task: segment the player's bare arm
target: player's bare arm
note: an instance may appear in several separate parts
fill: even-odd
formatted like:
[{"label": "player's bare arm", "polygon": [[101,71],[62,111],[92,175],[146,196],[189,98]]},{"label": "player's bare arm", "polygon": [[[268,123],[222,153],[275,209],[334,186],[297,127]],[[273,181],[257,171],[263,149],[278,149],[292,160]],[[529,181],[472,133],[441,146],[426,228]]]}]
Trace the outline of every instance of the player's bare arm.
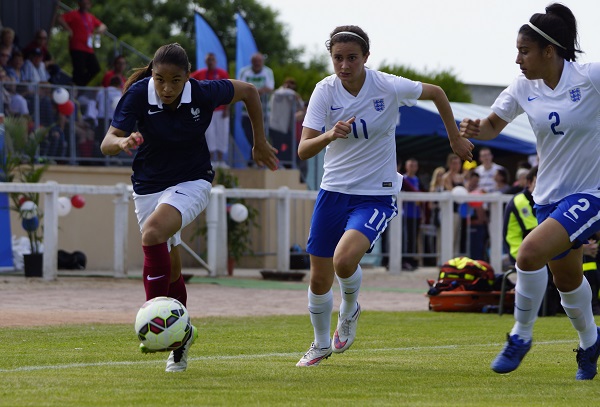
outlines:
[{"label": "player's bare arm", "polygon": [[461,138],[472,138],[480,140],[490,140],[498,136],[501,131],[509,124],[494,113],[492,113],[486,118],[473,120],[475,119],[464,118],[461,122],[459,128]]},{"label": "player's bare arm", "polygon": [[424,83],[422,93],[419,99],[422,100],[429,100],[433,101],[438,111],[446,129],[451,147],[452,149],[461,159],[471,161],[473,158],[472,151],[474,147],[472,143],[468,139],[460,137],[459,129],[456,125],[453,112],[447,97],[443,89],[438,86]]},{"label": "player's bare arm", "polygon": [[338,121],[332,129],[324,133],[317,130],[304,127],[302,131],[301,139],[298,148],[298,155],[300,159],[305,160],[317,155],[321,151],[329,144],[339,138],[346,139],[352,130],[352,124],[356,117],[352,117],[346,121]]},{"label": "player's bare arm", "polygon": [[112,126],[111,125],[101,144],[101,150],[104,155],[116,155],[123,151],[130,155],[134,155],[131,150],[135,150],[140,145],[144,142],[143,136],[138,132],[128,133]]}]

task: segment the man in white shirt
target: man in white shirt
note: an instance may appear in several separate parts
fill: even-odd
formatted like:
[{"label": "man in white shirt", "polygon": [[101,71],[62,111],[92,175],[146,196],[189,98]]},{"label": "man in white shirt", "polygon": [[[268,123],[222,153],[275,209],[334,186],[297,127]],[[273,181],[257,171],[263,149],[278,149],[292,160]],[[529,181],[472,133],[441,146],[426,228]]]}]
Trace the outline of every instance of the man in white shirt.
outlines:
[{"label": "man in white shirt", "polygon": [[[269,118],[268,111],[268,97],[273,90],[275,85],[273,71],[268,67],[264,65],[264,56],[260,53],[255,53],[251,58],[251,65],[242,68],[239,74],[239,80],[250,83],[256,86],[260,96],[263,109],[263,117],[265,121],[265,128],[268,128],[268,122]],[[250,146],[253,146],[253,136],[252,127],[245,106],[242,109],[242,126]],[[250,161],[249,165],[254,162]]]},{"label": "man in white shirt", "polygon": [[489,147],[483,147],[479,152],[479,161],[482,163],[476,167],[475,171],[479,176],[479,188],[487,193],[496,191],[496,183],[494,179],[497,171],[504,168],[500,165],[493,162],[493,155]]}]

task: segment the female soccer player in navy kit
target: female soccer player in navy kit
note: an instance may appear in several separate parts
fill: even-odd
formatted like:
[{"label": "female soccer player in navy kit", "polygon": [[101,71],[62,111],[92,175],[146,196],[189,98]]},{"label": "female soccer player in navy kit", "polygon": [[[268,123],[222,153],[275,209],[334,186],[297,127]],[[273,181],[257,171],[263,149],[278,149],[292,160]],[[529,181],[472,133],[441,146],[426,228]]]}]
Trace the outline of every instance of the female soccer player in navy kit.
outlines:
[{"label": "female soccer player in navy kit", "polygon": [[546,6],[546,13],[533,14],[528,23],[520,28],[517,39],[517,63],[523,73],[496,99],[489,117],[481,120],[464,119],[460,126],[462,136],[485,140],[495,138],[505,126],[521,113],[526,112],[536,137],[539,160],[537,182],[533,195],[537,210],[538,226],[525,238],[519,250],[516,264],[517,274],[515,324],[502,351],[490,365],[496,373],[507,373],[515,370],[531,347],[533,326],[547,287],[547,274],[545,265],[548,264],[561,297],[561,303],[579,336],[579,344],[576,357],[578,367],[576,380],[592,380],[597,372],[597,362],[600,351],[600,332],[594,320],[591,305],[591,289],[582,272],[582,244],[587,242],[587,238],[600,229],[600,179],[598,175],[598,159],[600,152],[600,63],[579,64],[575,62],[578,49],[576,20],[569,8],[557,3]]},{"label": "female soccer player in navy kit", "polygon": [[[132,150],[139,149],[134,159],[132,179],[136,212],[141,231],[144,254],[143,277],[147,300],[159,296],[170,296],[186,304],[187,295],[182,275],[178,246],[181,242],[181,230],[190,223],[207,207],[214,174],[205,137],[205,132],[211,120],[214,109],[220,105],[243,101],[248,109],[254,130],[253,156],[256,162],[273,170],[277,168],[276,150],[269,145],[264,135],[262,109],[258,93],[253,85],[234,80],[200,81],[190,78],[190,64],[185,50],[178,44],[169,44],[159,48],[148,66],[135,72],[125,85],[125,92],[117,105],[112,123],[101,145],[102,152],[107,155],[115,155],[123,151],[132,155]],[[180,349],[172,351],[167,362],[166,372],[184,371],[187,366],[187,353],[198,332],[194,326],[190,338]],[[142,352],[148,351],[141,345]]]},{"label": "female soccer player in navy kit", "polygon": [[[385,229],[389,221],[397,214],[396,197],[400,190],[402,180],[396,170],[395,130],[399,106],[412,106],[420,99],[433,100],[446,127],[452,146],[461,156],[471,159],[472,143],[466,139],[461,138],[447,97],[441,88],[372,70],[365,67],[369,54],[369,38],[363,30],[356,26],[339,26],[331,33],[327,46],[331,56],[335,73],[317,84],[309,103],[298,151],[299,157],[304,160],[314,156],[325,148],[324,173],[313,214],[307,248],[310,258],[310,284],[308,292],[308,306],[314,331],[314,342],[296,366],[315,366],[332,354],[344,352],[354,341],[360,308],[357,301],[363,273],[358,263]],[[330,333],[333,298],[332,287],[334,276],[338,279],[342,295],[337,327],[332,339]]]}]

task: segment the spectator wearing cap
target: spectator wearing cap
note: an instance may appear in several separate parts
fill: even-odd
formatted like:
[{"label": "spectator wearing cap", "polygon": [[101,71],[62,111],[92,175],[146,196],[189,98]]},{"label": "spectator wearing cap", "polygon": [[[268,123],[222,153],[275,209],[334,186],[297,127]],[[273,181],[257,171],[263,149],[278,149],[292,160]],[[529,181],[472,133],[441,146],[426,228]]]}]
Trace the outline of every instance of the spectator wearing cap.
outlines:
[{"label": "spectator wearing cap", "polygon": [[30,54],[28,59],[24,62],[24,75],[21,80],[24,82],[38,83],[43,82],[49,82],[50,76],[43,62],[43,54],[41,48],[34,48]]}]

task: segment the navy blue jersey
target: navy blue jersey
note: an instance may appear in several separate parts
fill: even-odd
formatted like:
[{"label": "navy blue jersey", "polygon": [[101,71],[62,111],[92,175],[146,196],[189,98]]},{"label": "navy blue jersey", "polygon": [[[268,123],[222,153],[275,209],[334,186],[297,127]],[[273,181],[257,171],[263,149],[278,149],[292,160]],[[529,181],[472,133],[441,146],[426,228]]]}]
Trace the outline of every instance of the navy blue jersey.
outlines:
[{"label": "navy blue jersey", "polygon": [[203,179],[212,183],[214,176],[210,160],[210,154],[205,137],[205,132],[211,121],[214,109],[221,105],[230,103],[234,94],[233,84],[228,80],[198,81],[192,78],[185,84],[180,104],[176,110],[164,109],[161,101],[156,94],[153,79],[149,77],[134,83],[121,98],[115,110],[112,126],[128,133],[138,130],[144,139],[134,159],[132,179],[134,191],[139,194],[147,194],[159,192],[182,182]]}]

